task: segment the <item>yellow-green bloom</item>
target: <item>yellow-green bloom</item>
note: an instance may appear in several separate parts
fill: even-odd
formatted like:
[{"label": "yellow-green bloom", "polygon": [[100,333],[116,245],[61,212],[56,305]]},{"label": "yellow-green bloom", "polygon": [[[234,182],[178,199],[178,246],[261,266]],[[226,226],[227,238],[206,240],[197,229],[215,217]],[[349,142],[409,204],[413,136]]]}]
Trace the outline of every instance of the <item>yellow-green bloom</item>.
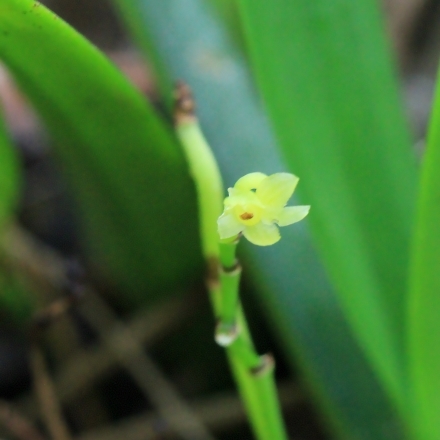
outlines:
[{"label": "yellow-green bloom", "polygon": [[299,180],[295,175],[287,173],[278,173],[268,176],[258,171],[244,176],[237,181],[233,188],[228,189],[229,196],[224,199],[224,211],[218,220],[218,229],[219,235],[222,240],[233,238],[241,233],[253,244],[263,246],[272,245],[280,239],[279,226],[286,226],[302,220],[309,212],[310,206],[285,206],[292,195]]}]

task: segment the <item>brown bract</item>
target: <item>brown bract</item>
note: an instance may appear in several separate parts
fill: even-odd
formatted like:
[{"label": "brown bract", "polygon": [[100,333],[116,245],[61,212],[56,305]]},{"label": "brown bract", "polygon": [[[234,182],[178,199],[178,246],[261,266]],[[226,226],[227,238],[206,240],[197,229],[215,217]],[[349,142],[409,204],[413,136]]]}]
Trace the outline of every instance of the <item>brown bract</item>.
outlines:
[{"label": "brown bract", "polygon": [[195,113],[195,101],[194,101],[191,89],[188,85],[182,81],[177,81],[174,92],[174,114],[175,124],[178,125],[188,123],[193,123],[197,119]]}]

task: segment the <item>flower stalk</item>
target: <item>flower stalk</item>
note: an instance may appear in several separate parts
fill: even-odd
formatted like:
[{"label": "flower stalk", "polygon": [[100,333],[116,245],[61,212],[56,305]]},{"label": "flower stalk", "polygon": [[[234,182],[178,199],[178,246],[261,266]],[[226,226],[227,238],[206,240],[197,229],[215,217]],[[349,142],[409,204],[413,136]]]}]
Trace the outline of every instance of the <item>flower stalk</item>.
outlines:
[{"label": "flower stalk", "polygon": [[217,220],[222,215],[223,195],[222,180],[214,157],[200,129],[194,110],[194,104],[189,87],[179,82],[176,88],[175,105],[175,114],[176,132],[185,152],[198,195],[200,231],[203,252],[208,268],[207,284],[214,313],[218,323],[216,328],[215,341],[225,348],[230,365],[255,435],[258,440],[287,440],[287,436],[282,418],[274,377],[274,361],[270,355],[259,356],[254,347],[239,299],[239,286],[241,270],[235,253],[241,231],[236,232],[220,243],[217,227]]},{"label": "flower stalk", "polygon": [[189,171],[195,183],[198,199],[201,241],[203,254],[208,261],[218,260],[219,251],[218,236],[215,225],[222,210],[223,190],[223,184],[216,160],[200,129],[195,112],[195,108],[189,87],[183,83],[178,83],[175,92],[175,107],[174,112],[176,133],[183,147],[189,166]]},{"label": "flower stalk", "polygon": [[237,310],[239,299],[239,289],[240,277],[242,269],[240,265],[236,263],[236,266],[230,269],[226,269],[222,266],[220,270],[221,299],[220,304],[220,315],[215,334],[215,339],[218,344],[222,346],[229,346],[236,338],[239,331],[237,324]]}]

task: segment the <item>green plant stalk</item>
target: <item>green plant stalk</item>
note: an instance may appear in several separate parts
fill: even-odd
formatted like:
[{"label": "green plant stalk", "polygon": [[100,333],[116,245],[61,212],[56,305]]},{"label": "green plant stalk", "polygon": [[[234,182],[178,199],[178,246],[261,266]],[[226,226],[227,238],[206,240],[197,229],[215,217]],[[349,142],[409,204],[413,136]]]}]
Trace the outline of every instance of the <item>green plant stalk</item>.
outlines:
[{"label": "green plant stalk", "polygon": [[220,308],[219,323],[216,329],[216,339],[223,334],[235,336],[237,330],[236,313],[237,307],[239,300],[239,286],[241,273],[242,269],[236,258],[236,249],[239,240],[236,239],[229,243],[220,243],[220,257],[221,261],[220,274],[220,284],[221,288],[220,303]]},{"label": "green plant stalk", "polygon": [[[244,401],[256,437],[261,440],[288,440],[283,421],[274,378],[274,362],[271,355],[259,356],[254,347],[240,301],[238,292],[240,271],[231,272],[231,277],[238,278],[234,284],[230,282],[221,285],[222,307],[221,311],[224,315],[219,318],[229,320],[231,315],[237,330],[236,338],[226,349],[228,358],[241,395]],[[230,244],[220,244],[220,261],[223,270],[231,266],[232,261],[238,264],[235,256],[235,252],[238,241]],[[227,298],[233,298],[234,304]],[[225,321],[227,325],[229,321]]]},{"label": "green plant stalk", "polygon": [[236,331],[236,312],[239,299],[239,287],[241,271],[242,271],[241,266],[237,265],[234,269],[230,271],[223,268],[220,271],[221,300],[220,321],[217,330],[218,332],[226,331],[226,333]]},{"label": "green plant stalk", "polygon": [[281,416],[281,410],[277,396],[277,392],[273,376],[273,372],[269,371],[258,377],[254,374],[250,373],[248,368],[244,366],[240,359],[234,356],[230,348],[227,351],[229,361],[240,393],[245,405],[255,437],[260,440],[286,440],[288,439]]},{"label": "green plant stalk", "polygon": [[[191,115],[184,112],[178,113],[176,110],[176,132],[182,144],[189,166],[190,173],[195,183],[198,198],[201,240],[203,255],[211,266],[213,259],[218,261],[219,250],[218,237],[216,226],[218,217],[221,213],[222,209],[223,191],[223,185],[220,173],[215,158],[200,129],[197,120],[193,114],[193,109],[191,106]],[[188,90],[186,86],[182,85],[177,87],[178,90]],[[188,105],[193,106],[192,101],[187,104],[186,101],[179,104],[183,106]],[[188,100],[188,96],[181,99]]]},{"label": "green plant stalk", "polygon": [[220,242],[220,246],[221,262],[224,269],[229,270],[236,266],[238,262],[236,256],[236,249],[239,242],[239,238],[229,242],[223,241]]},{"label": "green plant stalk", "polygon": [[[180,83],[176,89],[176,105],[175,112],[176,132],[185,152],[198,195],[199,205],[200,232],[203,252],[208,266],[208,275],[207,284],[215,317],[221,319],[225,304],[235,304],[234,317],[237,327],[237,333],[226,348],[227,356],[254,433],[258,440],[287,440],[273,374],[273,359],[268,355],[260,357],[255,351],[238,297],[239,282],[230,275],[230,280],[224,284],[226,290],[222,289],[220,273],[228,271],[236,262],[235,255],[236,243],[220,246],[217,231],[217,219],[222,214],[223,194],[222,179],[215,159],[201,131],[194,113],[194,104],[189,88]],[[237,300],[222,300],[225,294],[229,294]],[[239,277],[241,271],[235,271],[235,277]]]}]

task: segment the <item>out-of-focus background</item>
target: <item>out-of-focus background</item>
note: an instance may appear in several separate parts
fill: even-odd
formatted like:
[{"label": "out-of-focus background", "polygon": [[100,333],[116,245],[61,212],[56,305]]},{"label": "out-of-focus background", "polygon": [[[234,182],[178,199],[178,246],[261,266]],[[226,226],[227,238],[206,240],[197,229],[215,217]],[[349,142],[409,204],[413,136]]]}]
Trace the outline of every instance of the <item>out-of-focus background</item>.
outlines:
[{"label": "out-of-focus background", "polygon": [[[60,439],[74,438],[79,440],[154,439],[178,439],[194,425],[195,434],[202,425],[211,433],[204,438],[247,440],[252,437],[222,351],[213,341],[214,322],[204,287],[200,268],[195,267],[192,277],[182,289],[144,303],[125,300],[124,294],[102,267],[89,260],[80,240],[76,208],[69,186],[52,153],[52,141],[4,68],[0,72],[0,95],[9,129],[16,144],[25,173],[18,213],[18,221],[6,238],[3,264],[10,269],[11,278],[1,282],[20,291],[26,283],[33,283],[40,295],[36,300],[40,314],[34,315],[25,328],[18,329],[11,318],[3,315],[0,325],[0,433],[1,439],[40,440],[49,438],[45,425],[51,408],[64,425],[59,428]],[[401,82],[402,93],[417,155],[422,155],[440,48],[440,3],[435,0],[385,0],[383,8]],[[45,4],[106,53],[166,118],[159,86],[147,62],[137,52],[111,4],[103,0],[46,0]],[[244,305],[259,352],[272,352],[277,360],[277,377],[284,414],[292,440],[318,440],[331,438],[328,423],[316,407],[313,394],[284,354],[254,290],[253,282],[244,275],[242,292]],[[227,23],[238,42],[242,41],[234,1],[212,1],[213,13]]]}]

